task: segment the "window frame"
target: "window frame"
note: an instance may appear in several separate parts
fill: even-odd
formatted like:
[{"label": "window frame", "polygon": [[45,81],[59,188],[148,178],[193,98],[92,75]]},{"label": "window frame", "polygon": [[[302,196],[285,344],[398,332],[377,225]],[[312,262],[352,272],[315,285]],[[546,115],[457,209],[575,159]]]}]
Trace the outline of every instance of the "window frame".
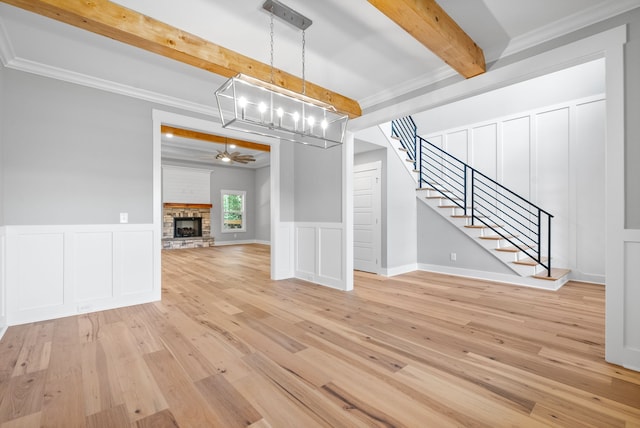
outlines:
[{"label": "window frame", "polygon": [[[246,232],[246,191],[236,190],[221,190],[221,233],[229,233]],[[225,211],[225,207],[224,200],[227,195],[241,196],[242,206],[242,211]],[[241,215],[241,228],[231,228],[225,227],[225,213],[236,213]]]}]

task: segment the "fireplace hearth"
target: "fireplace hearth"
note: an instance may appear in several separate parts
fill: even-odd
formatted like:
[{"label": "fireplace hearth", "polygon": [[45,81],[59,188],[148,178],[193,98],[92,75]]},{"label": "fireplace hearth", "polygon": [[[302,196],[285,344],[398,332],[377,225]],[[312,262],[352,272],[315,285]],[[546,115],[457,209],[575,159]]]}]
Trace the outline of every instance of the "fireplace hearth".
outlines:
[{"label": "fireplace hearth", "polygon": [[210,247],[214,245],[214,239],[211,235],[211,204],[169,203],[165,202],[163,208],[163,220],[162,239],[163,249],[178,249],[189,248]]},{"label": "fireplace hearth", "polygon": [[174,217],[174,238],[202,237],[202,217]]}]

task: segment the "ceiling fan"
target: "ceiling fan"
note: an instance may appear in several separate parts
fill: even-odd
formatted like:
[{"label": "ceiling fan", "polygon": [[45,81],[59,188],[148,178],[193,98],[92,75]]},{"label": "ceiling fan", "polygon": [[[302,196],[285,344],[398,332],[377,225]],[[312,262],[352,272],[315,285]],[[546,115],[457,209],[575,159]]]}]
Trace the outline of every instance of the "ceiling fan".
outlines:
[{"label": "ceiling fan", "polygon": [[233,162],[239,163],[246,164],[250,162],[256,161],[253,155],[246,154],[242,154],[238,152],[229,153],[227,149],[227,144],[225,144],[225,148],[224,152],[219,151],[215,158],[224,162],[231,163],[235,163]]}]

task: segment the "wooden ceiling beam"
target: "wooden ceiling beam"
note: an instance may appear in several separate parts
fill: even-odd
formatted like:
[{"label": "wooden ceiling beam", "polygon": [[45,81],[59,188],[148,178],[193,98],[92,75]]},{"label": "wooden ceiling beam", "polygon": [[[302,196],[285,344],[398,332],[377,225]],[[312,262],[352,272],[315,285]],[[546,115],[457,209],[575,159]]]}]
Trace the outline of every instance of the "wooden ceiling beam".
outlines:
[{"label": "wooden ceiling beam", "polygon": [[[109,38],[197,67],[228,78],[241,73],[269,82],[271,75],[271,66],[255,60],[137,12],[106,0],[0,0],[5,3],[60,21]],[[334,106],[339,111],[353,118],[361,115],[361,109],[357,101],[323,88],[310,82],[306,82],[306,95]],[[302,79],[278,69],[274,69],[274,84],[298,93],[302,93]]]},{"label": "wooden ceiling beam", "polygon": [[486,72],[486,66],[483,51],[441,7],[433,0],[367,0],[374,6],[424,45],[465,78],[473,77]]},{"label": "wooden ceiling beam", "polygon": [[267,152],[270,152],[270,146],[268,145],[257,143],[211,134],[164,125],[161,125],[161,132],[165,134],[169,133],[175,136],[209,142],[223,144],[231,144],[248,149]]}]

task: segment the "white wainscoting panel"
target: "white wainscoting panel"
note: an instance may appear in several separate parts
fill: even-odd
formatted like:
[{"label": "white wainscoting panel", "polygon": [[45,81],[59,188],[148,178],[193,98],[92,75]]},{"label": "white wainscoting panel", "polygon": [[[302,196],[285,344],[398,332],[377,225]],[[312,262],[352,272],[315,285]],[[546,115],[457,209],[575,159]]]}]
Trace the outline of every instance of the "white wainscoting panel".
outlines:
[{"label": "white wainscoting panel", "polygon": [[602,251],[605,247],[605,214],[606,210],[604,199],[596,196],[606,194],[605,183],[605,146],[603,142],[606,137],[606,123],[601,119],[605,116],[606,106],[605,100],[598,100],[577,105],[575,113],[575,131],[576,137],[572,142],[570,153],[573,162],[571,169],[576,171],[575,176],[575,218],[575,228],[572,232],[574,237],[576,252],[575,269],[585,281],[604,282],[605,262]]},{"label": "white wainscoting panel", "polygon": [[112,225],[6,226],[6,289],[7,325],[13,325],[73,315],[80,313],[160,300],[160,278],[154,262],[155,242],[160,242],[160,238],[154,236],[153,224]]},{"label": "white wainscoting panel", "polygon": [[491,179],[496,180],[497,176],[497,156],[498,152],[497,145],[497,123],[490,124],[478,127],[472,129],[472,163],[475,168],[481,171]]},{"label": "white wainscoting panel", "polygon": [[64,305],[64,233],[34,233],[32,234],[22,234],[17,237],[18,255],[17,302],[10,302],[10,308],[16,303],[18,311],[26,311],[57,307]]},{"label": "white wainscoting panel", "polygon": [[75,298],[78,303],[88,301],[110,298],[114,296],[113,281],[113,237],[111,232],[89,232],[74,234],[74,277]]},{"label": "white wainscoting panel", "polygon": [[317,233],[317,228],[312,226],[298,226],[296,227],[295,264],[296,277],[299,277],[310,280],[316,273],[317,245],[316,235]]},{"label": "white wainscoting panel", "polygon": [[343,259],[342,248],[343,231],[341,226],[333,228],[327,227],[318,228],[319,246],[318,275],[323,278],[338,282],[342,280],[343,274],[342,257]]},{"label": "white wainscoting panel", "polygon": [[452,155],[466,163],[468,162],[468,134],[467,130],[462,130],[464,131],[459,131],[450,133],[446,135],[446,150]]},{"label": "white wainscoting panel", "polygon": [[626,327],[624,330],[624,347],[636,352],[640,353],[640,313],[639,309],[640,299],[640,242],[628,241],[624,243],[624,264],[625,268],[624,277],[624,324]]},{"label": "white wainscoting panel", "polygon": [[295,277],[338,289],[345,289],[346,279],[343,256],[344,226],[340,223],[305,223],[295,223]]},{"label": "white wainscoting panel", "polygon": [[116,259],[116,264],[119,268],[117,284],[120,288],[121,295],[128,295],[153,292],[153,230],[147,230],[145,231],[124,231],[120,232],[115,235]]},{"label": "white wainscoting panel", "polygon": [[503,184],[524,198],[530,198],[530,168],[531,118],[528,116],[507,120],[501,123],[502,127],[501,146],[502,150],[501,157],[502,162],[499,167],[500,172],[498,181]]},{"label": "white wainscoting panel", "polygon": [[280,222],[275,225],[272,239],[276,241],[278,245],[272,246],[271,275],[272,279],[277,280],[291,278],[295,276],[295,265],[294,261],[295,247],[294,236],[295,234],[293,222]]},{"label": "white wainscoting panel", "polygon": [[595,96],[532,111],[443,131],[427,136],[428,140],[437,145],[445,140],[445,147],[464,160],[465,142],[461,139],[467,134],[470,165],[551,213],[554,217],[552,224],[552,254],[554,266],[572,269],[571,278],[584,281],[605,283],[605,177],[606,101],[604,96]]}]

